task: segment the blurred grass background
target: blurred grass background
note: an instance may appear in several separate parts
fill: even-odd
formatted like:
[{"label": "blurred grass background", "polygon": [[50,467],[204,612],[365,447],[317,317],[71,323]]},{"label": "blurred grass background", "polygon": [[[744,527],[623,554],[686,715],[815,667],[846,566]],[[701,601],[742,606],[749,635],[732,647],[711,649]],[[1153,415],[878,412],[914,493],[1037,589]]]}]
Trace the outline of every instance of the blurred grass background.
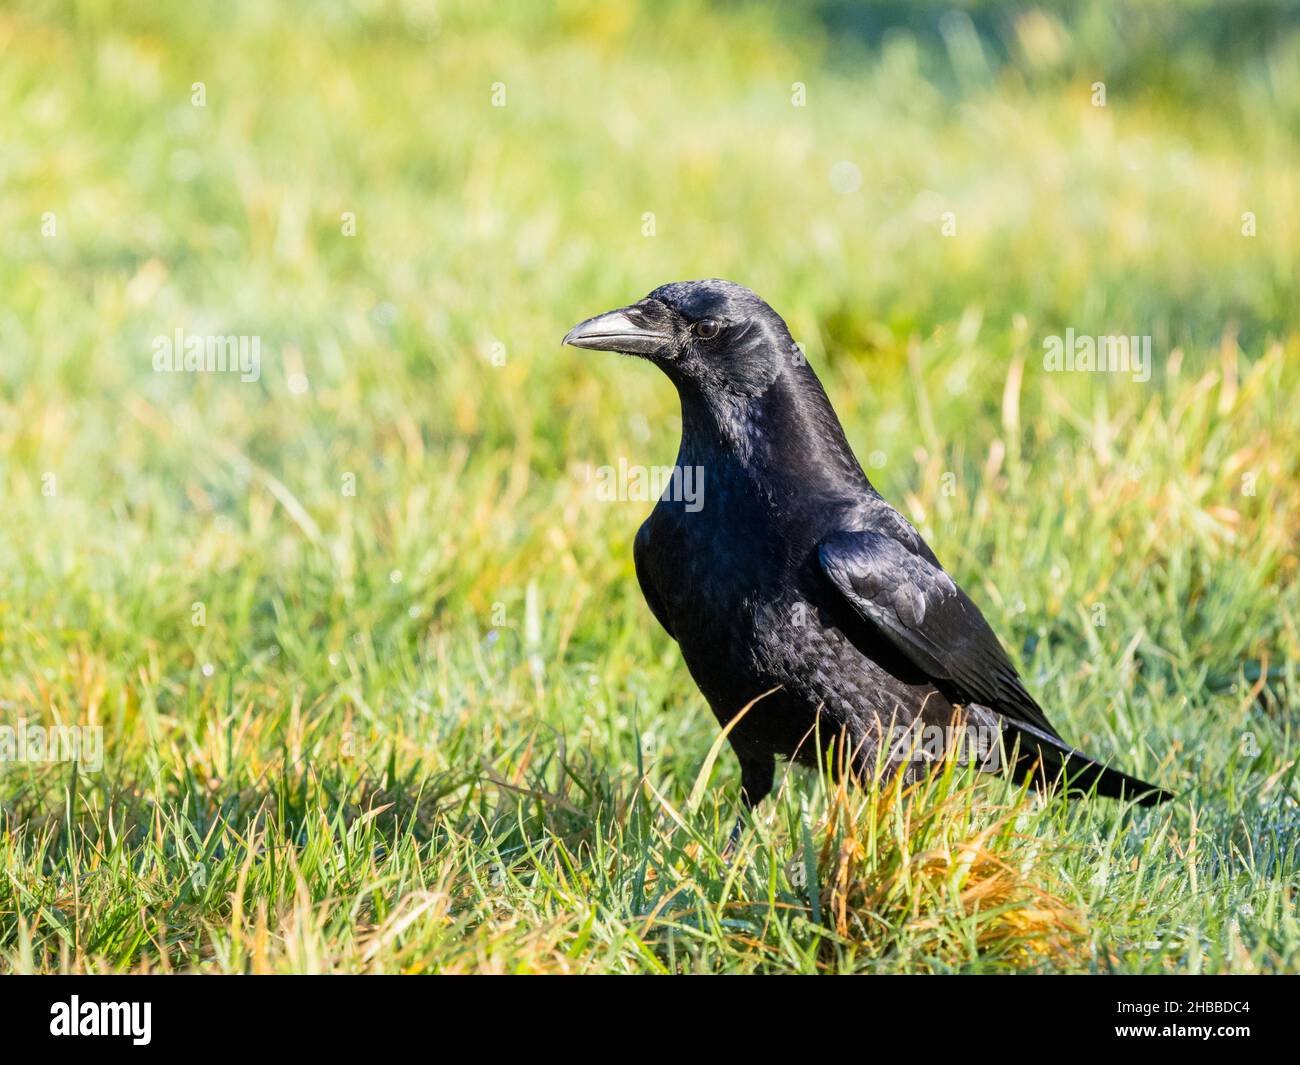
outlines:
[{"label": "blurred grass background", "polygon": [[[1300,968],[1297,839],[1297,271],[1300,248],[1300,19],[1294,4],[750,3],[234,3],[201,7],[36,0],[0,7],[0,707],[5,719],[103,725],[108,758],[97,775],[30,763],[0,767],[0,957],[14,969],[995,970],[1263,971]],[[825,382],[868,472],[981,604],[1059,728],[1086,749],[1185,795],[1159,812],[1032,804],[1005,787],[948,781],[918,796],[849,797],[797,773],[732,866],[718,861],[737,781],[723,756],[706,799],[683,810],[716,729],[669,640],[654,626],[632,576],[631,539],[649,504],[598,502],[592,466],[671,463],[679,428],[673,389],[648,365],[558,347],[569,325],[674,279],[725,276],[754,288],[783,313]],[[1043,372],[1043,338],[1065,332],[1152,336],[1153,379]],[[152,340],[175,331],[261,337],[262,378],[152,372]],[[935,837],[857,846],[860,826],[914,808]]]}]

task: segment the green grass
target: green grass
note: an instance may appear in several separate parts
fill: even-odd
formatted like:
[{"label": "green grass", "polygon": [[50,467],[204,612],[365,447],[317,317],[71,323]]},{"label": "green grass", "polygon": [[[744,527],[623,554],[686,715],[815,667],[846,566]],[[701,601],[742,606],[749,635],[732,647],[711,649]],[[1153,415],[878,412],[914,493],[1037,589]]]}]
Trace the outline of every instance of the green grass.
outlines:
[{"label": "green grass", "polygon": [[[1300,969],[1300,745],[1299,449],[1300,35],[1268,8],[970,5],[971,22],[926,7],[881,39],[894,7],[723,5],[553,4],[235,3],[204,8],[36,1],[0,11],[0,709],[6,721],[102,725],[107,755],[98,773],[28,761],[0,766],[0,968],[22,971],[1275,971]],[[914,793],[844,794],[816,774],[791,770],[729,863],[721,860],[739,780],[709,712],[636,589],[630,544],[648,503],[600,503],[585,470],[609,463],[671,463],[679,425],[672,387],[646,364],[558,347],[568,326],[672,279],[730,276],[769,298],[807,349],[876,485],[911,517],[1006,641],[1054,723],[1083,748],[1180,793],[1166,808],[1044,802],[953,769]],[[262,337],[262,378],[153,373],[151,340],[176,330]],[[1064,332],[1153,336],[1152,380],[1043,372],[1042,340]],[[857,166],[860,187],[840,193],[828,176],[841,160]]]}]

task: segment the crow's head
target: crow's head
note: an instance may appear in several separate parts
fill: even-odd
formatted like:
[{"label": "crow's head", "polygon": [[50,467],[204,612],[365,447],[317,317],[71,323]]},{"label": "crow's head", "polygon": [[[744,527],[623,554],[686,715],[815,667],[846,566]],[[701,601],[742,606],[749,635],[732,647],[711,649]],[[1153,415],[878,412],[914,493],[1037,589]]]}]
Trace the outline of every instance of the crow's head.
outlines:
[{"label": "crow's head", "polygon": [[744,286],[718,279],[672,283],[659,287],[635,304],[588,319],[572,329],[562,341],[575,346],[638,355],[656,363],[680,387],[690,385],[753,396],[763,393],[788,365],[802,360],[783,320],[759,297]]},{"label": "crow's head", "polygon": [[761,468],[770,485],[782,480],[794,490],[805,492],[820,484],[827,494],[871,490],[825,393],[780,316],[754,292],[731,281],[714,279],[664,284],[633,305],[590,318],[573,328],[564,338],[565,344],[637,355],[656,363],[674,383],[681,397],[683,429],[682,447],[699,461],[739,462],[748,468]]}]

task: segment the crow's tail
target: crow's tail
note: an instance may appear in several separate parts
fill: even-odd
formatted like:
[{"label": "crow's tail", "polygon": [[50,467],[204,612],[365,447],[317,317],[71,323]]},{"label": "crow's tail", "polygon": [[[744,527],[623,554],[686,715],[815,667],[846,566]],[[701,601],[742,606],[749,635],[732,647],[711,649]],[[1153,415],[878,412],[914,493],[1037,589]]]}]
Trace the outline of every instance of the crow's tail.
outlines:
[{"label": "crow's tail", "polygon": [[1008,741],[1016,748],[1015,765],[1018,775],[1029,776],[1033,785],[1040,790],[1056,790],[1062,788],[1068,797],[1078,797],[1093,794],[1135,802],[1143,806],[1151,806],[1173,799],[1173,794],[1144,781],[1102,764],[1032,727],[1026,728],[1017,722],[1008,732]]}]

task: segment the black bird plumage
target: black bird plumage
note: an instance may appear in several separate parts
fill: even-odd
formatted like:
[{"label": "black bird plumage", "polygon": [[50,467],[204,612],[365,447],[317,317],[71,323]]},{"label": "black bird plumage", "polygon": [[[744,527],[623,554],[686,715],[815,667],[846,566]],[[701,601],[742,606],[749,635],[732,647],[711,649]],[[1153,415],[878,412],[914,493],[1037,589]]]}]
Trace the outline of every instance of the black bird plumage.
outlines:
[{"label": "black bird plumage", "polygon": [[652,613],[679,645],[687,667],[722,725],[750,706],[727,737],[741,763],[743,799],[751,808],[772,790],[776,757],[812,764],[826,752],[861,779],[901,768],[910,778],[922,771],[914,735],[898,743],[907,728],[978,726],[997,735],[1019,774],[1031,774],[1036,786],[1135,799],[1146,806],[1170,798],[1168,793],[1099,763],[1069,746],[1050,724],[977,607],[952,580],[911,524],[881,497],[864,475],[820,382],[794,342],[784,321],[757,295],[738,284],[716,279],[665,284],[634,305],[583,321],[564,338],[571,345],[645,356],[671,379],[680,394],[683,432],[676,466],[702,470],[703,498],[697,503],[667,490],[636,535],[634,554],[638,579]]}]

